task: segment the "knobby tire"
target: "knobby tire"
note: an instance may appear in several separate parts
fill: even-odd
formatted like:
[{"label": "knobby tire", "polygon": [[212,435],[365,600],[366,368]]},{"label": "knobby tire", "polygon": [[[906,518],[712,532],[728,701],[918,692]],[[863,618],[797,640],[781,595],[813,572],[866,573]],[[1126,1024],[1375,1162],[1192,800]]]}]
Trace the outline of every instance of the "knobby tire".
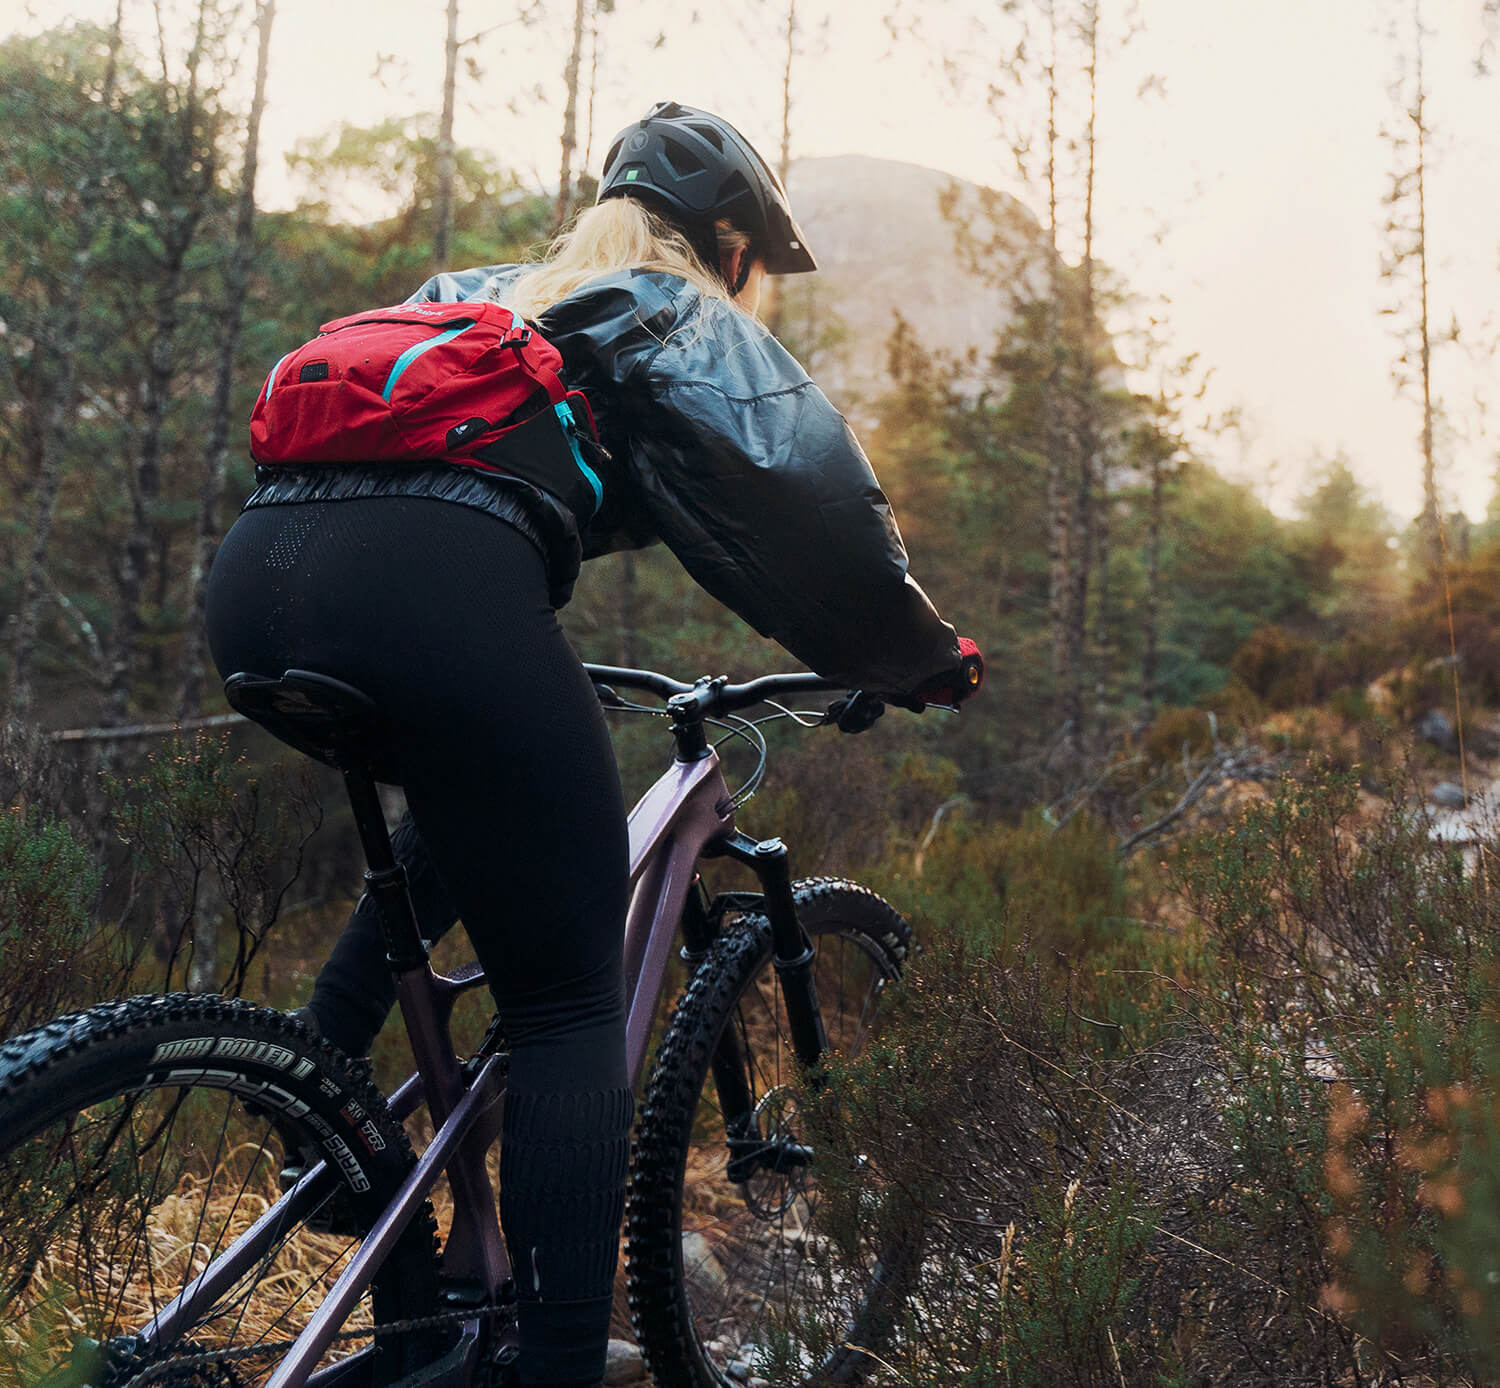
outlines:
[{"label": "knobby tire", "polygon": [[[905,1275],[917,1255],[908,1233],[897,1248],[885,1234],[874,1234],[852,1286],[846,1257],[831,1270],[824,1227],[829,1202],[819,1200],[816,1157],[785,1172],[762,1170],[746,1182],[732,1182],[713,1062],[727,1032],[752,1056],[747,1067],[760,1137],[802,1152],[797,1069],[772,962],[770,924],[763,916],[747,914],[720,935],[688,984],[657,1053],[635,1141],[627,1207],[627,1268],[630,1303],[642,1349],[655,1388],[738,1388],[779,1335],[783,1346],[781,1388],[864,1384],[899,1314]],[[818,948],[816,988],[832,1051],[857,1053],[877,1023],[880,994],[900,973],[911,944],[910,927],[883,899],[855,883],[817,878],[796,885],[798,917]],[[823,1332],[798,1339],[812,1321],[842,1320],[824,1346],[809,1351]],[[784,1376],[787,1334],[802,1345],[792,1377]],[[870,1172],[871,1204],[879,1204],[878,1173]],[[852,1236],[844,1229],[839,1244],[847,1255]]]}]

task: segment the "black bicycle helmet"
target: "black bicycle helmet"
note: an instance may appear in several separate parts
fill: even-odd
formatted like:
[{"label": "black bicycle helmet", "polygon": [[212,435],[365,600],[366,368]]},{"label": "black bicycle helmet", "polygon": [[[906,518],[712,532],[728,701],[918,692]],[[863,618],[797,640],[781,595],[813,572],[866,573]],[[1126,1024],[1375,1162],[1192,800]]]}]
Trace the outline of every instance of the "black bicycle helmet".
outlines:
[{"label": "black bicycle helmet", "polygon": [[604,163],[597,200],[619,196],[640,197],[681,227],[712,269],[719,268],[713,224],[723,218],[750,236],[752,250],[774,275],[814,271],[818,267],[796,223],[780,179],[744,137],[721,117],[673,102],[660,102],[615,137]]}]

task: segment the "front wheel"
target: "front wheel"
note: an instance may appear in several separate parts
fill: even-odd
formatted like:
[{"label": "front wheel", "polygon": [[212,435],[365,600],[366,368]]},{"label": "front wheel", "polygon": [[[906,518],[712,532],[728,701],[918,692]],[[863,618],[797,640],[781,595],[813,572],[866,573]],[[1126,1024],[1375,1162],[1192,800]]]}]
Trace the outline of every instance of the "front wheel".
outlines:
[{"label": "front wheel", "polygon": [[[881,1190],[879,1174],[842,1155],[838,1171],[823,1168],[804,1113],[804,1089],[772,960],[770,924],[751,913],[719,938],[687,987],[661,1045],[647,1089],[632,1162],[627,1217],[631,1309],[647,1364],[657,1388],[737,1388],[775,1357],[778,1383],[859,1385],[891,1330],[916,1253],[911,1232],[889,1217],[896,1202]],[[851,882],[817,879],[796,885],[797,915],[816,947],[815,988],[832,1053],[853,1057],[878,1027],[881,993],[900,973],[912,938],[906,921],[879,896]]]},{"label": "front wheel", "polygon": [[[66,1017],[0,1045],[0,1383],[26,1388],[245,1388],[264,1383],[358,1246],[359,1234],[390,1201],[411,1166],[411,1147],[367,1078],[337,1051],[282,1014],[212,996],[135,998]],[[431,1360],[435,1347],[431,1332],[380,1336],[380,1327],[436,1311],[438,1290],[431,1209],[414,1219],[378,1272],[372,1295],[353,1315],[325,1360],[325,1377],[351,1386],[387,1383]],[[282,1170],[316,1163],[325,1160],[324,1176],[307,1175],[295,1203],[282,1202]],[[228,1250],[259,1221],[261,1233],[231,1274],[216,1278]]]}]

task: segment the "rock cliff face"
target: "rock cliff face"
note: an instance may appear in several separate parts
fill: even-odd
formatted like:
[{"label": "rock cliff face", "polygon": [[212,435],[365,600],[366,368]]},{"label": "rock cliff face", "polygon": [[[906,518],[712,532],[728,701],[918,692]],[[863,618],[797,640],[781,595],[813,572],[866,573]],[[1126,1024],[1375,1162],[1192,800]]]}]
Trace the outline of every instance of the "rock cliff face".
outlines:
[{"label": "rock cliff face", "polygon": [[987,194],[987,201],[1012,230],[1011,247],[992,256],[982,275],[958,249],[956,223],[943,215],[939,199],[947,188],[957,188],[957,214],[976,216],[975,234],[988,239],[992,219],[979,211],[986,198],[976,186],[923,166],[859,155],[797,160],[790,171],[789,192],[799,221],[821,268],[818,274],[780,280],[786,298],[780,334],[840,408],[855,417],[867,417],[870,403],[889,387],[888,344],[899,311],[926,349],[941,347],[959,356],[972,347],[983,360],[1014,311],[1013,291],[1025,260],[1040,247],[1041,230],[1033,217],[1007,194]]}]

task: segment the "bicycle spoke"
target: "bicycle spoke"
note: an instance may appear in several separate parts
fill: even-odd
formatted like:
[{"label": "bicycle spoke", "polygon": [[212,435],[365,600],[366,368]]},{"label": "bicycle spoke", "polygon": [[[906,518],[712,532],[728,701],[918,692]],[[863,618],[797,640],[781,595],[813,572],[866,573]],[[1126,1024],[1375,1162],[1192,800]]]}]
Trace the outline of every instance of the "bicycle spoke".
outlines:
[{"label": "bicycle spoke", "polygon": [[[304,1329],[359,1242],[308,1229],[306,1201],[283,1203],[277,1160],[282,1138],[358,1150],[366,1191],[350,1193],[354,1218],[367,1221],[399,1188],[412,1161],[400,1126],[368,1102],[357,1125],[346,1110],[364,1082],[324,1050],[301,1053],[307,1037],[280,1015],[220,999],[171,999],[107,1005],[0,1047],[0,1064],[14,1066],[0,1102],[0,1383],[76,1384],[107,1388],[140,1381],[251,1388],[264,1383],[284,1344]],[[428,1316],[438,1307],[430,1208],[377,1269],[353,1325]],[[389,1346],[397,1377],[413,1373],[440,1351],[435,1336],[411,1336]],[[173,1365],[232,1351],[221,1373]],[[274,1085],[279,1111],[269,1114],[258,1098]],[[161,1055],[181,1064],[160,1088]],[[328,1367],[349,1353],[342,1340],[320,1362]]]},{"label": "bicycle spoke", "polygon": [[[166,1133],[159,1139],[163,1154],[153,1172],[151,1189],[141,1206],[142,1234],[145,1235],[145,1220],[155,1204],[155,1196],[170,1133],[175,1130],[177,1120],[186,1101],[183,1091],[179,1091],[170,1108],[170,1116],[164,1126]],[[161,1308],[156,1295],[153,1261],[148,1250],[146,1266],[151,1307],[153,1315]],[[218,1158],[229,1121],[227,1105],[224,1120],[221,1125],[214,1158],[209,1167],[210,1171],[217,1169]],[[121,1298],[122,1304],[134,1262],[134,1250],[122,1281]],[[129,1122],[127,1128],[131,1135],[132,1148],[136,1148],[134,1122]],[[139,1171],[140,1153],[138,1149],[132,1152]],[[147,1151],[158,1144],[148,1140]],[[118,1316],[119,1308],[118,1303],[111,1318]],[[200,1223],[206,1208],[206,1201],[204,1210],[200,1212]],[[197,1237],[195,1230],[194,1244]]]}]

